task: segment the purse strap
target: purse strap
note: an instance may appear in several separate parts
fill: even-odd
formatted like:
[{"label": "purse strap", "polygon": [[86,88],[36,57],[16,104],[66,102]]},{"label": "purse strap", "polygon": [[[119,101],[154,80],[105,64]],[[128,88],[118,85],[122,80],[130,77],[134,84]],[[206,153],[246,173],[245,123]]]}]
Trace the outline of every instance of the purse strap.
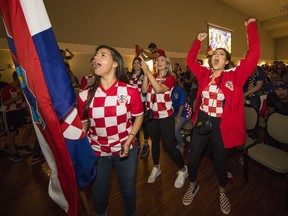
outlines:
[{"label": "purse strap", "polygon": [[215,93],[216,93],[217,89],[218,89],[223,77],[223,75],[221,75],[220,79],[217,85]]},{"label": "purse strap", "polygon": [[[156,93],[155,94],[151,102],[151,108],[153,111],[153,106],[155,101]],[[152,98],[152,93],[151,96]]]}]

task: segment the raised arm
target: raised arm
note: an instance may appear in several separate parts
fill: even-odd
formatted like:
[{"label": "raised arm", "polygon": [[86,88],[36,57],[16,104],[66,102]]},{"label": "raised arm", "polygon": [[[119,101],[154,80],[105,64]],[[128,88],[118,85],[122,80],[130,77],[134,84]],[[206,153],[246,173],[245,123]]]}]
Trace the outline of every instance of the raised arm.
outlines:
[{"label": "raised arm", "polygon": [[170,89],[164,84],[158,83],[154,76],[151,72],[146,62],[145,61],[141,61],[141,68],[143,69],[144,73],[144,78],[142,84],[142,91],[143,93],[147,93],[148,89],[148,81],[150,82],[153,88],[156,93],[161,93],[166,91]]},{"label": "raised arm", "polygon": [[241,60],[237,67],[240,72],[239,76],[238,74],[239,80],[241,80],[243,84],[243,85],[253,71],[256,67],[259,59],[261,50],[260,47],[260,39],[258,34],[257,23],[255,18],[251,18],[244,22],[245,23],[247,35],[248,46],[248,50],[246,53],[245,58]]},{"label": "raised arm", "polygon": [[202,71],[209,70],[206,68],[201,66],[199,62],[197,62],[197,56],[200,50],[201,44],[202,41],[207,38],[207,33],[205,32],[200,32],[197,37],[194,41],[187,55],[186,59],[186,63],[188,67],[195,76],[199,79],[200,79],[200,76],[203,75]]}]

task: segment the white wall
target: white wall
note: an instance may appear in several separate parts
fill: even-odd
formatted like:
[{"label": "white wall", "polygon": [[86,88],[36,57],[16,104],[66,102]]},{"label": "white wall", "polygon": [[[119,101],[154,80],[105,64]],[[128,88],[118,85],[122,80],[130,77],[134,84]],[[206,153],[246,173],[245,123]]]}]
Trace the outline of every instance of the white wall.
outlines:
[{"label": "white wall", "polygon": [[[64,0],[58,1],[44,1],[56,37],[59,42],[60,48],[68,48],[75,53],[75,57],[71,62],[71,68],[80,80],[82,75],[89,72],[89,61],[96,47],[101,44],[106,44],[115,47],[123,56],[126,66],[131,70],[131,64],[134,54],[134,45],[139,44],[145,48],[150,42],[154,42],[161,48],[165,50],[167,54],[171,59],[173,63],[178,62],[185,69],[185,57],[193,41],[199,32],[203,31],[207,31],[207,22],[233,30],[232,37],[232,59],[236,62],[243,57],[247,49],[247,43],[244,22],[248,16],[217,1],[213,0],[205,0],[199,1],[183,0],[179,1],[171,0],[157,0],[153,1],[129,0],[122,1],[118,0],[103,1],[85,0],[81,2],[77,1]],[[262,50],[261,61],[272,62],[283,45],[280,40],[276,53],[274,38],[273,40],[266,31],[262,29],[261,23],[258,24],[261,40],[261,46]],[[8,65],[11,60],[7,59],[7,53],[2,54],[3,50],[0,49],[0,56],[6,56],[1,59],[0,68]],[[208,43],[204,42],[200,54],[200,58],[204,58]],[[288,59],[288,53],[280,51],[282,59]],[[4,37],[4,28],[0,26],[0,37]],[[6,44],[1,43],[1,48],[7,48]]]},{"label": "white wall", "polygon": [[288,37],[283,37],[285,38],[281,38],[277,39],[275,44],[277,52],[276,51],[275,58],[277,60],[281,60],[286,61],[287,64],[288,60]]}]

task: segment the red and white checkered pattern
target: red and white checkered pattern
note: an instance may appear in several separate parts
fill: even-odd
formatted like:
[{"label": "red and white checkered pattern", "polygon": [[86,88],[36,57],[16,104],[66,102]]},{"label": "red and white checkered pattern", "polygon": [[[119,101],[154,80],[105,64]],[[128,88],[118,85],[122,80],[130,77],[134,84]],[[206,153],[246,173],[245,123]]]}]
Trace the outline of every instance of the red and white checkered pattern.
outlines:
[{"label": "red and white checkered pattern", "polygon": [[192,108],[189,104],[188,102],[185,102],[184,108],[187,112],[186,117],[188,119],[190,119],[193,113],[193,109]]},{"label": "red and white checkered pattern", "polygon": [[[1,94],[1,99],[2,103],[1,110],[2,112],[6,112],[18,110],[22,109],[26,107],[26,102],[22,92],[21,88],[18,89],[13,86],[9,84],[2,89]],[[15,102],[11,103],[11,104],[6,106],[4,105],[3,104],[4,101],[7,101],[18,96],[21,95],[23,96]]]},{"label": "red and white checkered pattern", "polygon": [[[168,75],[165,79],[161,78],[161,79],[157,77],[157,74],[153,74],[158,82],[160,82],[165,85],[170,89],[162,93],[159,93],[155,94],[155,92],[150,83],[149,84],[146,101],[146,105],[147,109],[152,109],[154,118],[159,119],[165,118],[169,116],[173,115],[174,111],[173,110],[171,97],[172,91],[175,85],[175,79],[172,75]],[[153,105],[152,103],[153,100]]]},{"label": "red and white checkered pattern", "polygon": [[214,83],[210,83],[202,92],[202,102],[200,108],[202,111],[213,117],[221,117],[223,112],[223,109],[222,102],[225,98],[223,92],[218,88],[217,90],[217,85]]},{"label": "red and white checkered pattern", "polygon": [[79,87],[80,92],[81,91],[85,89],[93,82],[95,78],[93,74],[87,74],[89,75],[84,75],[81,79]]},{"label": "red and white checkered pattern", "polygon": [[142,93],[142,84],[144,77],[144,75],[142,75],[138,78],[136,74],[134,73],[129,81],[130,84],[137,88],[141,96],[142,102],[145,102],[146,100],[146,95],[145,97]]},{"label": "red and white checkered pattern", "polygon": [[[131,120],[132,116],[137,116],[143,114],[143,107],[139,92],[135,87],[119,81],[117,81],[107,90],[103,89],[102,86],[98,87],[98,88],[92,101],[89,108],[88,114],[90,122],[90,129],[87,133],[92,147],[97,156],[109,156],[118,154],[121,149],[121,145],[125,143],[132,128],[132,124]],[[87,100],[88,90],[85,90],[79,93],[78,104],[79,115],[83,116],[85,104]],[[135,145],[135,141],[133,141],[131,148]]]},{"label": "red and white checkered pattern", "polygon": [[84,131],[78,127],[79,123],[80,123],[81,126],[80,118],[76,118],[78,112],[75,107],[72,110],[63,121],[63,123],[61,123],[61,127],[63,131],[63,134],[65,138],[73,140],[77,140],[82,138],[86,135]]}]

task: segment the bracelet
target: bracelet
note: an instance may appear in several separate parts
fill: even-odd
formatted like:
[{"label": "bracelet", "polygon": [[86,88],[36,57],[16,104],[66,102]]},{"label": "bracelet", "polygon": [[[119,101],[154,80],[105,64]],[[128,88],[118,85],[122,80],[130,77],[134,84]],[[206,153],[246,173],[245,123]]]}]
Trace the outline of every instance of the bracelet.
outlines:
[{"label": "bracelet", "polygon": [[135,137],[136,135],[132,133],[128,134],[131,135]]}]

